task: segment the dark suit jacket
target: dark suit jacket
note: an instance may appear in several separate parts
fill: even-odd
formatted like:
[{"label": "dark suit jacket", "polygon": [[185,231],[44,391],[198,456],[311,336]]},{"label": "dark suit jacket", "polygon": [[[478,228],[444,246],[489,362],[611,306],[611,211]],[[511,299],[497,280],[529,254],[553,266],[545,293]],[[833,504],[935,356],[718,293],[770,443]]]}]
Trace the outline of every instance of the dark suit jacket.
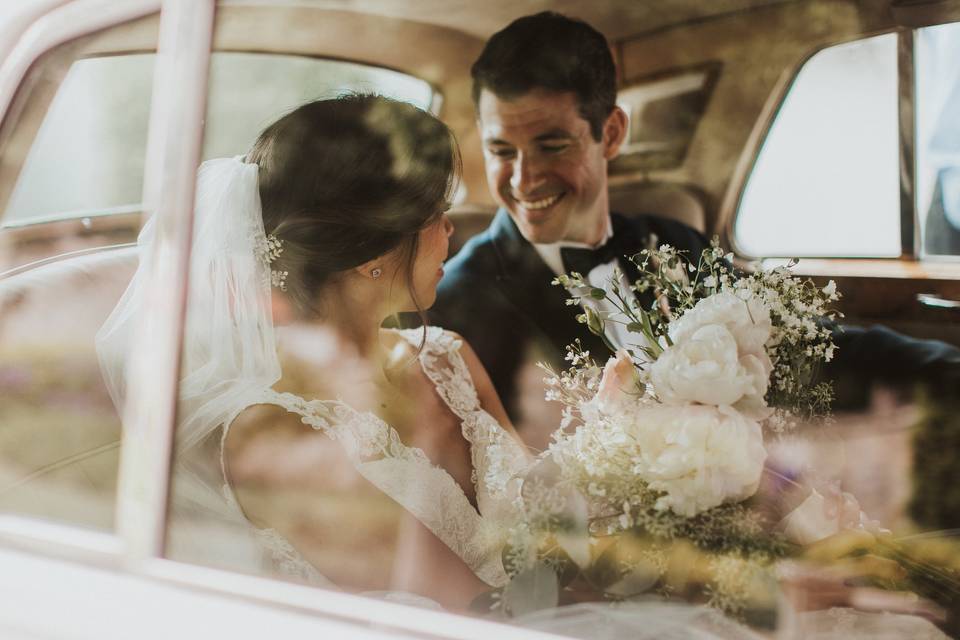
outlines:
[{"label": "dark suit jacket", "polygon": [[[467,242],[461,251],[445,265],[445,275],[439,286],[437,301],[428,314],[430,323],[461,333],[480,357],[509,413],[515,414],[517,394],[517,375],[531,346],[539,347],[538,357],[560,367],[566,346],[577,339],[601,364],[610,353],[603,343],[574,318],[581,309],[566,305],[567,293],[562,287],[551,285],[554,275],[503,209],[499,211],[488,228]],[[950,394],[960,382],[960,349],[939,341],[915,339],[878,326],[868,328],[842,327],[833,332],[838,347],[835,360],[823,369],[823,376],[838,382],[848,405],[860,404],[875,381],[904,386],[927,382]],[[649,246],[651,234],[656,234],[658,244],[669,243],[696,259],[708,243],[702,234],[681,223],[651,216],[626,217],[613,213],[613,234],[638,251]],[[621,258],[621,266],[631,280],[636,277],[635,266]]]},{"label": "dark suit jacket", "polygon": [[[460,333],[474,349],[489,373],[497,390],[509,412],[513,412],[516,395],[516,376],[530,347],[538,346],[542,357],[556,366],[560,365],[567,345],[577,339],[600,363],[606,360],[609,350],[575,318],[581,308],[566,305],[567,293],[564,288],[550,284],[555,276],[532,246],[521,234],[507,213],[500,209],[488,229],[467,242],[461,251],[446,264],[444,277],[439,285],[437,301],[428,314],[431,323]],[[708,243],[700,233],[678,222],[650,216],[626,217],[613,213],[613,235],[637,252],[649,245],[651,235],[656,235],[658,244],[668,243],[697,257]],[[621,267],[631,280],[637,276],[634,265],[625,259],[620,259]]]}]

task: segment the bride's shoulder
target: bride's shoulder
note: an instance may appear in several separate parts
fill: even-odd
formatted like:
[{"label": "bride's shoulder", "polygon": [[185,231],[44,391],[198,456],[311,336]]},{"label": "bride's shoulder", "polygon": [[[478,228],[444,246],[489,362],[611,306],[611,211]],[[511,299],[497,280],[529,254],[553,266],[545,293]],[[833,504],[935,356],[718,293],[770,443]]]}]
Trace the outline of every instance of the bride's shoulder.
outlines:
[{"label": "bride's shoulder", "polygon": [[302,432],[304,424],[310,426],[314,430],[327,431],[336,419],[336,405],[341,404],[336,401],[309,400],[292,393],[266,389],[261,396],[238,412],[228,425],[224,437],[235,441],[241,438],[233,436],[255,437],[265,432],[269,433],[271,437],[285,437],[290,434]]},{"label": "bride's shoulder", "polygon": [[447,352],[459,350],[464,343],[464,339],[457,333],[438,326],[428,325],[429,326],[406,329],[384,329],[385,333],[401,344],[408,345],[416,350],[426,350],[430,352],[442,351]]},{"label": "bride's shoulder", "polygon": [[407,329],[391,329],[385,330],[395,336],[396,341],[415,352],[428,357],[443,354],[449,355],[458,354],[462,359],[470,376],[475,383],[483,383],[489,380],[486,370],[473,349],[465,339],[458,333],[438,326],[430,326]]},{"label": "bride's shoulder", "polygon": [[302,417],[287,407],[271,402],[263,402],[249,405],[241,410],[228,426],[227,440],[236,440],[236,436],[252,437],[261,432],[268,430],[275,433],[279,430],[292,430],[300,428]]},{"label": "bride's shoulder", "polygon": [[302,428],[301,418],[283,406],[266,402],[249,405],[241,410],[225,428],[222,442],[224,459],[231,460],[245,459],[248,454],[262,448],[271,441],[288,439]]},{"label": "bride's shoulder", "polygon": [[[475,390],[481,408],[494,417],[505,430],[516,436],[515,431],[489,375],[479,357],[466,339],[456,332],[434,326],[429,326],[425,328],[411,329],[403,331],[408,340],[416,339],[416,344],[424,343],[424,351],[431,353],[457,354],[460,358],[448,358],[447,361],[453,366],[454,370],[463,373]],[[459,360],[462,364],[456,364]]]}]

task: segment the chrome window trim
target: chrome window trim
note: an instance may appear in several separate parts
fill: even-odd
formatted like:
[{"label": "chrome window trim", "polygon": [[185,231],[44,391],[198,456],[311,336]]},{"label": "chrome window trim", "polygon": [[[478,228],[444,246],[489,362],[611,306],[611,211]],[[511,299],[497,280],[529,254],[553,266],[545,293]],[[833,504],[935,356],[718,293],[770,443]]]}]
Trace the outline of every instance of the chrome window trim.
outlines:
[{"label": "chrome window trim", "polygon": [[107,207],[86,209],[70,210],[48,215],[32,217],[27,219],[13,222],[0,222],[0,231],[15,229],[21,229],[38,225],[75,220],[99,218],[110,216],[142,213],[143,203],[132,203],[130,204]]},{"label": "chrome window trim", "polygon": [[900,183],[899,187],[900,213],[900,230],[901,260],[913,261],[920,257],[920,241],[919,224],[916,202],[916,123],[915,104],[916,92],[914,58],[914,32],[910,28],[897,31],[897,75],[898,91],[897,100],[899,135],[899,153]]},{"label": "chrome window trim", "polygon": [[114,251],[127,248],[136,247],[137,243],[123,243],[99,247],[93,247],[54,255],[22,265],[21,265],[0,273],[0,280],[15,276],[42,266],[53,263],[86,255],[95,254]]},{"label": "chrome window trim", "polygon": [[16,14],[7,18],[4,22],[0,23],[0,61],[6,60],[11,52],[18,44],[22,35],[44,14],[52,11],[66,4],[71,0],[21,0],[21,6]]}]

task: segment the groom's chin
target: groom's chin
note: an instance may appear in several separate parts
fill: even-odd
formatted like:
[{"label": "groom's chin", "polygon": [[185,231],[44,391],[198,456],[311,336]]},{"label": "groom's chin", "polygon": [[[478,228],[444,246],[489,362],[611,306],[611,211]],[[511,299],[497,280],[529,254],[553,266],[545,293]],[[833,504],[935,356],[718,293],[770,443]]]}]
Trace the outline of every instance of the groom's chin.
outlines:
[{"label": "groom's chin", "polygon": [[509,211],[510,215],[523,237],[528,241],[535,244],[548,244],[558,242],[563,239],[564,229],[562,224],[558,224],[558,220],[554,216],[541,220],[533,220],[529,219],[521,212],[517,212]]}]

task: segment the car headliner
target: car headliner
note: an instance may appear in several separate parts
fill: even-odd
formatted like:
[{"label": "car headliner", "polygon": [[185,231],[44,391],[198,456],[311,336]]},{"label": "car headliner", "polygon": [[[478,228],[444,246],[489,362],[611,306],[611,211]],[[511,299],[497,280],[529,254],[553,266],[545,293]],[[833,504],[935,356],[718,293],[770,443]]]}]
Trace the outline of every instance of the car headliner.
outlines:
[{"label": "car headliner", "polygon": [[637,0],[523,0],[253,0],[224,0],[224,4],[265,4],[313,6],[401,18],[455,29],[484,39],[518,17],[546,10],[555,11],[583,19],[599,29],[612,41],[678,24],[770,5],[800,1],[795,0],[658,0],[654,3]]}]

